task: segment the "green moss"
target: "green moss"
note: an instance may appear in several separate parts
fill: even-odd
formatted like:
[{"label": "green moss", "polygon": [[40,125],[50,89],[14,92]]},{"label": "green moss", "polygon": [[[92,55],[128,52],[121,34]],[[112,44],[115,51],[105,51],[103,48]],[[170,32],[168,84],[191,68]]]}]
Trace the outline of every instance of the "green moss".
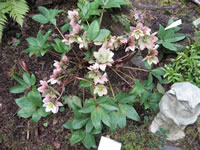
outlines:
[{"label": "green moss", "polygon": [[161,137],[151,134],[148,130],[148,128],[149,124],[145,124],[145,125],[137,127],[131,128],[133,127],[128,127],[129,130],[123,130],[121,134],[119,135],[118,136],[118,140],[123,143],[123,150],[139,150],[137,149],[148,147],[156,149],[160,149],[166,141]]},{"label": "green moss", "polygon": [[130,18],[127,16],[123,14],[112,14],[111,17],[114,23],[119,23],[120,21],[120,25],[121,23],[124,27],[125,26],[130,23]]}]

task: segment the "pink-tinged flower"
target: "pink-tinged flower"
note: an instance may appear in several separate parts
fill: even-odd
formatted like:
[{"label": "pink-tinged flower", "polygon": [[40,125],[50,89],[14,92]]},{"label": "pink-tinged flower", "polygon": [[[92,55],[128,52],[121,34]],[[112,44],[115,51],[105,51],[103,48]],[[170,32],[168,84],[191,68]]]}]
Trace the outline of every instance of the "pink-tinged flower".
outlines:
[{"label": "pink-tinged flower", "polygon": [[150,66],[152,63],[156,64],[160,61],[159,60],[157,56],[151,56],[147,55],[144,60],[147,60],[147,62]]},{"label": "pink-tinged flower", "polygon": [[61,64],[65,64],[68,63],[68,57],[67,56],[63,56],[61,60]]},{"label": "pink-tinged flower", "polygon": [[135,51],[136,46],[135,45],[135,41],[133,37],[130,37],[128,42],[128,46],[125,50],[125,52],[130,51],[128,50]]},{"label": "pink-tinged flower", "polygon": [[54,59],[54,63],[53,66],[57,68],[58,68],[62,69],[61,68],[60,62],[59,62],[55,60]]},{"label": "pink-tinged flower", "polygon": [[119,40],[121,41],[120,42],[124,44],[128,43],[128,42],[127,38],[123,38]]},{"label": "pink-tinged flower", "polygon": [[153,42],[157,39],[153,38],[156,36],[146,35],[144,36],[139,38],[138,43],[138,47],[139,45],[140,50],[144,50],[145,48],[150,49],[151,49],[155,46],[155,42]]},{"label": "pink-tinged flower", "polygon": [[107,94],[108,93],[107,88],[103,85],[102,84],[98,84],[96,87],[95,85],[94,94],[98,94],[98,96],[102,96]]},{"label": "pink-tinged flower", "polygon": [[56,113],[58,112],[60,106],[62,106],[64,105],[60,102],[56,101],[55,103],[49,102],[43,104],[43,107],[46,107],[45,111],[47,112],[51,112]]},{"label": "pink-tinged flower", "polygon": [[138,39],[143,36],[144,36],[143,27],[142,23],[138,23],[136,27],[130,27],[131,35],[132,36],[136,38],[134,39]]},{"label": "pink-tinged flower", "polygon": [[47,91],[48,89],[48,85],[47,81],[40,80],[40,84],[43,85],[39,87],[38,90],[39,92],[43,93]]},{"label": "pink-tinged flower", "polygon": [[80,18],[78,11],[75,10],[71,11],[69,9],[68,14],[68,18],[71,20],[73,20],[73,22],[77,23]]},{"label": "pink-tinged flower", "polygon": [[78,24],[74,24],[72,27],[72,32],[71,30],[70,35],[74,35],[78,34],[81,30],[81,26]]},{"label": "pink-tinged flower", "polygon": [[91,70],[98,70],[99,68],[99,64],[97,63],[94,64],[89,66],[88,69]]},{"label": "pink-tinged flower", "polygon": [[104,72],[103,76],[102,76],[95,82],[95,86],[97,83],[103,84],[108,81],[107,76],[106,72],[105,74]]},{"label": "pink-tinged flower", "polygon": [[94,81],[96,84],[96,80],[97,82],[102,75],[98,70],[92,70],[88,72],[88,77],[95,80]]},{"label": "pink-tinged flower", "polygon": [[157,58],[158,52],[157,50],[158,46],[157,44],[154,48],[155,49],[150,49],[148,50],[148,54],[144,59],[144,60],[148,60],[147,61],[150,66],[152,63],[157,64],[159,61],[158,56]]},{"label": "pink-tinged flower", "polygon": [[56,99],[57,97],[55,94],[54,92],[54,94],[50,92],[51,93],[49,93],[44,97],[43,102],[44,103],[50,102]]}]

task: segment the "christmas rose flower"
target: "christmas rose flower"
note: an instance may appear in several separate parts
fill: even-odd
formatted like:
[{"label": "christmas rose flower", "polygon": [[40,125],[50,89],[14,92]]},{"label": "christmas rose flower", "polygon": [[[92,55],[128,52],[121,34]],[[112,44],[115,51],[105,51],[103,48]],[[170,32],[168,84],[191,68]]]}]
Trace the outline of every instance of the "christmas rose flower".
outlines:
[{"label": "christmas rose flower", "polygon": [[47,107],[45,109],[46,112],[50,112],[57,113],[59,109],[60,106],[64,106],[63,105],[61,102],[56,101],[55,103],[49,102],[43,104],[43,107]]},{"label": "christmas rose flower", "polygon": [[96,87],[95,85],[94,94],[98,94],[98,96],[102,96],[107,94],[108,93],[107,88],[103,85],[102,84],[98,84]]}]

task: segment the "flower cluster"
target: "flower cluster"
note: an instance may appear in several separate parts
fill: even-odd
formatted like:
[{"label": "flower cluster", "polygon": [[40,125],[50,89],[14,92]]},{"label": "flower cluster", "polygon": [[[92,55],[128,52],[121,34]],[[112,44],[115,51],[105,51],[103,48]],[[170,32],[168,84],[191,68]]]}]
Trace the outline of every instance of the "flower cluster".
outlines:
[{"label": "flower cluster", "polygon": [[63,56],[60,62],[56,61],[55,60],[54,65],[55,69],[53,70],[53,74],[51,75],[49,80],[48,81],[48,82],[46,81],[41,80],[40,82],[41,86],[38,89],[38,91],[42,93],[43,101],[43,106],[46,107],[45,111],[48,112],[52,111],[53,113],[57,113],[59,109],[60,106],[64,106],[63,105],[62,103],[58,101],[59,99],[60,94],[52,87],[48,85],[48,83],[49,81],[52,84],[56,84],[56,82],[59,86],[62,82],[61,80],[63,75],[67,72],[66,71],[68,64],[68,58],[65,56]]},{"label": "flower cluster", "polygon": [[157,64],[158,62],[158,57],[157,59],[158,51],[157,52],[158,45],[155,44],[158,39],[155,35],[157,34],[155,33],[151,34],[151,29],[145,26],[144,27],[142,23],[138,23],[136,27],[130,27],[130,31],[131,31],[128,35],[128,47],[124,50],[126,51],[130,51],[128,50],[135,51],[136,48],[140,50],[148,49],[148,54],[145,58],[144,60],[148,60],[146,61],[151,65],[152,63]]},{"label": "flower cluster", "polygon": [[74,10],[72,11],[68,11],[68,17],[70,20],[70,24],[72,28],[72,32],[71,30],[70,33],[65,35],[65,39],[62,41],[64,42],[68,45],[69,45],[75,42],[79,44],[79,48],[83,48],[88,49],[88,42],[86,36],[86,32],[83,33],[83,35],[80,34],[82,29],[81,25],[79,24],[80,20],[80,16],[78,11]]},{"label": "flower cluster", "polygon": [[[125,51],[134,51],[137,49],[142,50],[147,49],[148,53],[144,60],[148,60],[146,61],[150,64],[154,63],[155,64],[159,63],[158,62],[158,58],[157,57],[158,53],[157,48],[158,46],[154,43],[159,39],[156,37],[156,33],[151,34],[151,29],[145,26],[144,27],[142,23],[138,23],[136,27],[130,27],[130,33],[128,33],[122,36],[115,36],[109,35],[104,38],[104,40],[100,41],[91,41],[87,39],[87,31],[83,32],[81,27],[79,23],[81,23],[80,17],[78,11],[74,10],[72,11],[68,11],[68,17],[70,20],[70,24],[72,27],[72,31],[68,34],[65,35],[65,39],[62,41],[69,45],[75,42],[79,44],[79,48],[89,49],[89,45],[94,44],[99,49],[93,53],[94,59],[93,63],[88,67],[89,71],[88,73],[88,77],[93,80],[95,86],[94,90],[94,94],[98,94],[99,96],[106,95],[107,93],[107,89],[105,85],[106,82],[108,82],[107,76],[106,69],[107,66],[111,67],[114,62],[113,58],[114,54],[113,50],[117,50],[118,49],[122,46],[126,46]],[[55,78],[51,79],[51,83],[57,82],[59,85],[59,80],[58,82]],[[55,71],[55,75],[54,75],[57,79],[57,75],[59,71],[58,67]]]}]

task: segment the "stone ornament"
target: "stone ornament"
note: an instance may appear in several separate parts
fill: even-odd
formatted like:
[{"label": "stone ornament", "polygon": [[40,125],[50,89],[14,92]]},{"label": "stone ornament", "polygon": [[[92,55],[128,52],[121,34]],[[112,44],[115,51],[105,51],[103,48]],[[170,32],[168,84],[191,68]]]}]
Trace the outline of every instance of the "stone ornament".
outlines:
[{"label": "stone ornament", "polygon": [[188,82],[179,82],[181,83],[176,83],[172,85],[171,90],[168,91],[162,98],[159,104],[160,111],[154,119],[150,127],[150,132],[154,133],[160,129],[161,128],[162,128],[169,131],[168,135],[167,136],[167,140],[174,141],[182,138],[185,137],[184,129],[185,129],[187,125],[195,123],[195,122],[200,114],[200,89],[196,86]]}]

